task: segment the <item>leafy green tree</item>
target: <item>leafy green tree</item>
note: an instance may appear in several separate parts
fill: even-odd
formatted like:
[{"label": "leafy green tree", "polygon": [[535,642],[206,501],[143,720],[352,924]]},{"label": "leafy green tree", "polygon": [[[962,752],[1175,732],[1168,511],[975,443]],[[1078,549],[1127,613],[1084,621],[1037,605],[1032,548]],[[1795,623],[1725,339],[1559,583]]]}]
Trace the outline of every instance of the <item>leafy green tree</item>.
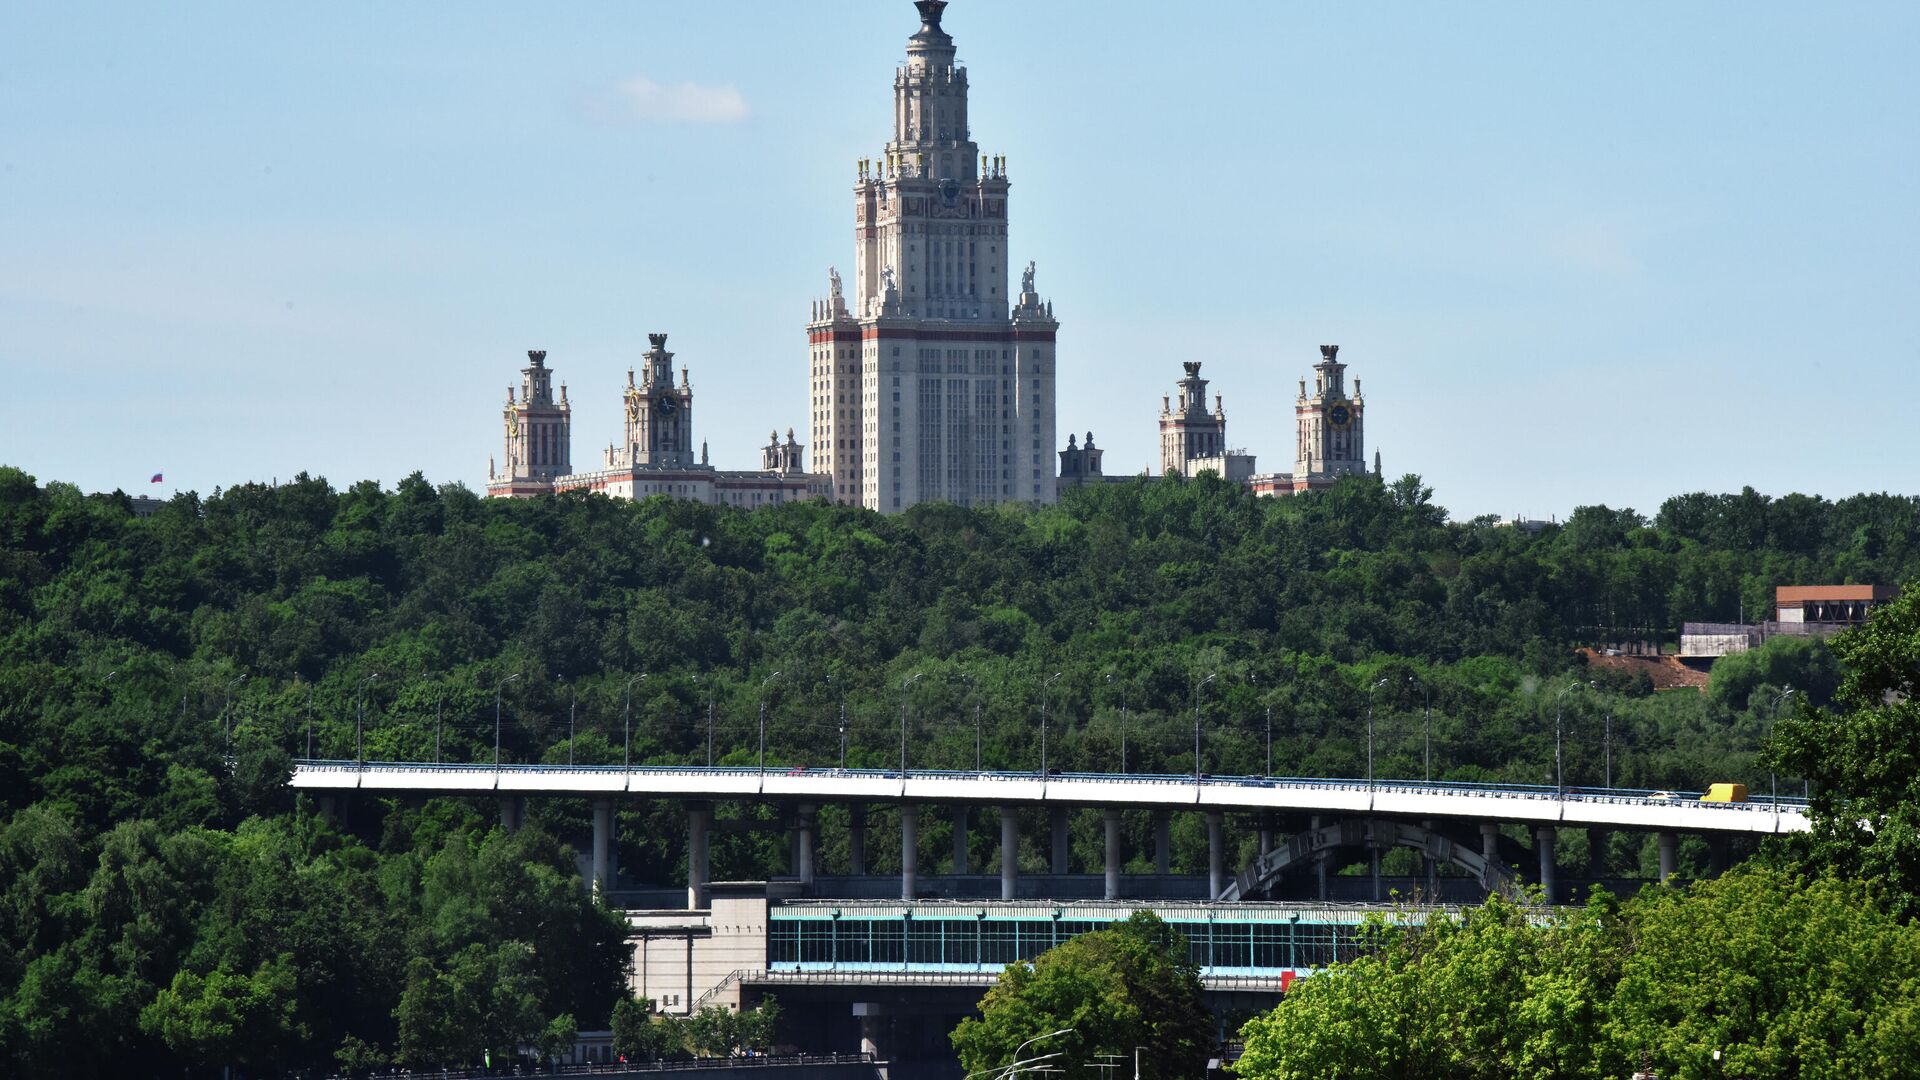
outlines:
[{"label": "leafy green tree", "polygon": [[254,1068],[283,1060],[297,1042],[308,1034],[298,1026],[294,965],[287,956],[247,974],[214,971],[204,976],[181,970],[141,1013],[140,1025],[190,1062],[203,1065],[234,1064]]},{"label": "leafy green tree", "polygon": [[654,1061],[665,1057],[680,1044],[680,1034],[671,1018],[655,1017],[653,1000],[626,996],[617,1001],[612,1011],[610,1027],[615,1053],[630,1062]]},{"label": "leafy green tree", "polygon": [[760,1053],[767,1053],[777,1041],[782,1011],[777,999],[770,995],[765,997],[753,1007],[741,1012],[737,1035],[739,1048]]},{"label": "leafy green tree", "polygon": [[1548,913],[1493,896],[1483,906],[1416,925],[1397,922],[1376,926],[1373,954],[1296,983],[1281,1006],[1248,1022],[1242,1031],[1246,1051],[1235,1068],[1240,1076],[1265,1080],[1312,1077],[1557,1077],[1612,1075],[1598,1041],[1610,984],[1618,971],[1623,939],[1611,900],[1603,897],[1585,908]]},{"label": "leafy green tree", "polygon": [[562,1014],[549,1021],[537,1044],[538,1048],[543,1059],[551,1061],[570,1054],[577,1042],[578,1026],[571,1015]]},{"label": "leafy green tree", "polygon": [[1159,1080],[1199,1075],[1212,1045],[1212,1021],[1202,1002],[1198,972],[1189,959],[1187,941],[1151,912],[1138,912],[1122,923],[1077,937],[1038,956],[1032,964],[1011,963],[980,1003],[980,1017],[964,1019],[950,1037],[968,1073],[1008,1068],[1022,1044],[1060,1030],[1066,1033],[1042,1040],[1024,1052],[1027,1059],[1040,1054],[1059,1054],[1048,1064],[1060,1066],[1069,1077],[1096,1077],[1096,1054],[1128,1054],[1141,1045],[1141,1075]]},{"label": "leafy green tree", "polygon": [[689,1049],[699,1056],[728,1056],[739,1044],[739,1014],[721,1005],[708,1005],[686,1018],[681,1025],[683,1036]]},{"label": "leafy green tree", "polygon": [[1920,588],[1910,588],[1894,602],[1879,609],[1865,626],[1834,636],[1830,646],[1845,670],[1835,710],[1823,710],[1803,701],[1778,723],[1768,754],[1781,773],[1805,776],[1812,785],[1811,830],[1805,846],[1812,863],[1843,875],[1881,884],[1894,907],[1908,918],[1920,914],[1920,700]]},{"label": "leafy green tree", "polygon": [[1799,880],[1779,871],[1750,866],[1685,891],[1649,889],[1633,902],[1633,949],[1621,964],[1605,1032],[1616,1062],[1648,1053],[1662,1076],[1731,1076],[1820,1080],[1905,1074],[1920,1060],[1920,927],[1900,924],[1868,886],[1829,877]]}]

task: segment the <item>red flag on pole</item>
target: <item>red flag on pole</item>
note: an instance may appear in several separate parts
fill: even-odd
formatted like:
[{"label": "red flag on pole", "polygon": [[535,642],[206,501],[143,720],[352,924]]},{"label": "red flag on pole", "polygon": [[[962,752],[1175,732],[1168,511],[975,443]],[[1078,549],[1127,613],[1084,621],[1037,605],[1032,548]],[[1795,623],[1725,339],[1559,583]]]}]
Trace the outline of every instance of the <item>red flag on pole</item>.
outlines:
[{"label": "red flag on pole", "polygon": [[150,479],[150,483],[160,483],[164,481],[163,473],[156,472]]}]

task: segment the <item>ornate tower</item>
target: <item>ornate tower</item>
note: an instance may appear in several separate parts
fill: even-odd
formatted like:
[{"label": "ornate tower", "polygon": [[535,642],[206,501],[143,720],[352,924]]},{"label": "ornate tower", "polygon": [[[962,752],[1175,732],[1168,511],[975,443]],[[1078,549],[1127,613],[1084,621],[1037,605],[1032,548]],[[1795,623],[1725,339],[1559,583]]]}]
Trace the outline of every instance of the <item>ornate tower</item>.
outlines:
[{"label": "ornate tower", "polygon": [[815,303],[808,329],[810,348],[811,437],[819,469],[832,477],[835,499],[890,512],[930,499],[969,504],[1005,501],[1053,501],[1054,343],[1057,324],[1034,288],[1030,263],[1018,298],[1008,292],[1008,183],[1004,158],[982,156],[970,134],[967,69],[956,65],[954,41],[941,26],[945,0],[917,0],[920,24],[893,79],[893,130],[879,157],[859,160],[854,191],[856,246],[851,296],[844,294],[838,273],[830,270],[830,296]]},{"label": "ornate tower", "polygon": [[1208,411],[1206,402],[1208,381],[1200,377],[1201,361],[1184,362],[1186,377],[1178,383],[1179,397],[1177,404],[1163,396],[1163,409],[1159,424],[1163,474],[1169,476],[1190,474],[1189,462],[1196,459],[1217,459],[1227,453],[1223,404],[1216,395],[1213,411]]},{"label": "ornate tower", "polygon": [[673,354],[665,349],[668,334],[649,333],[650,348],[643,358],[643,373],[637,385],[631,368],[624,396],[628,461],[635,467],[689,468],[696,464],[692,435],[692,393],[685,368],[678,386],[674,385]]},{"label": "ornate tower", "polygon": [[770,443],[762,449],[762,467],[765,471],[792,474],[804,473],[804,445],[796,442],[793,429],[788,428],[786,442],[782,445],[777,432],[770,432]]},{"label": "ornate tower", "polygon": [[1296,491],[1327,487],[1343,475],[1366,473],[1363,420],[1364,402],[1357,378],[1350,398],[1344,386],[1345,364],[1337,361],[1339,345],[1322,345],[1322,361],[1314,366],[1314,389],[1310,396],[1303,378],[1296,403],[1297,447],[1294,487]]},{"label": "ornate tower", "polygon": [[552,372],[545,367],[546,350],[528,350],[529,365],[522,369],[522,380],[517,397],[514,388],[509,387],[503,415],[505,439],[505,469],[491,477],[518,490],[535,491],[549,486],[556,477],[570,473],[570,408],[563,382],[557,404],[552,393]]}]

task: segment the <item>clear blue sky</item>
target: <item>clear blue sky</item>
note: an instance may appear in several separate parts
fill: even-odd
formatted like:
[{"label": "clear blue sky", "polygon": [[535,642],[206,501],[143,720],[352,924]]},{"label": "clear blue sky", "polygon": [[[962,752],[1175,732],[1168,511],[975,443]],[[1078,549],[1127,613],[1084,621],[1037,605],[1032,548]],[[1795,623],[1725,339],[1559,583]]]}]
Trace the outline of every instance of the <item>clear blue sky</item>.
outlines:
[{"label": "clear blue sky", "polygon": [[[1202,360],[1229,410],[1229,438],[1273,470],[1291,467],[1291,397],[1322,343],[1338,343],[1368,393],[1368,436],[1391,474],[1420,472],[1454,514],[1555,514],[1597,501],[1651,512],[1667,494],[1750,484],[1770,493],[1919,489],[1920,255],[1920,4],[1876,4],[1110,4],[956,0],[945,19],[972,74],[974,137],[1010,163],[1015,264],[1033,259],[1060,318],[1060,432],[1095,430],[1111,472],[1137,471],[1155,456],[1155,413],[1185,360]],[[500,442],[499,403],[529,347],[547,348],[575,403],[575,463],[619,435],[618,387],[655,330],[693,367],[698,430],[721,467],[751,467],[770,427],[806,429],[804,319],[830,264],[850,264],[853,166],[888,137],[891,74],[916,23],[908,0],[831,3],[88,4],[9,0],[0,15],[0,461],[92,489],[171,492],[315,472],[340,485],[412,472],[478,487]]]}]

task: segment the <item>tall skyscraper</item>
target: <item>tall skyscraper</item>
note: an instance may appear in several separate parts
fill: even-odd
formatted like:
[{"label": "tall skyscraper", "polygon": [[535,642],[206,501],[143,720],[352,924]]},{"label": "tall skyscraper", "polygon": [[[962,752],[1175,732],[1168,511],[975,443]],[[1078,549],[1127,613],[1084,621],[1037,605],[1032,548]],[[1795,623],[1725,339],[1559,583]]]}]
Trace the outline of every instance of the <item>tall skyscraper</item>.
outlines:
[{"label": "tall skyscraper", "polygon": [[1055,343],[1057,323],[1036,292],[1034,265],[1027,262],[1017,294],[1009,290],[1008,191],[1005,158],[981,155],[969,128],[967,71],[956,64],[953,40],[940,26],[945,0],[917,0],[921,21],[893,82],[893,134],[879,157],[859,161],[855,189],[855,252],[851,296],[831,270],[829,297],[815,303],[809,325],[811,432],[817,470],[830,476],[834,499],[890,513],[927,500],[970,505],[1007,501],[1054,501]]}]

